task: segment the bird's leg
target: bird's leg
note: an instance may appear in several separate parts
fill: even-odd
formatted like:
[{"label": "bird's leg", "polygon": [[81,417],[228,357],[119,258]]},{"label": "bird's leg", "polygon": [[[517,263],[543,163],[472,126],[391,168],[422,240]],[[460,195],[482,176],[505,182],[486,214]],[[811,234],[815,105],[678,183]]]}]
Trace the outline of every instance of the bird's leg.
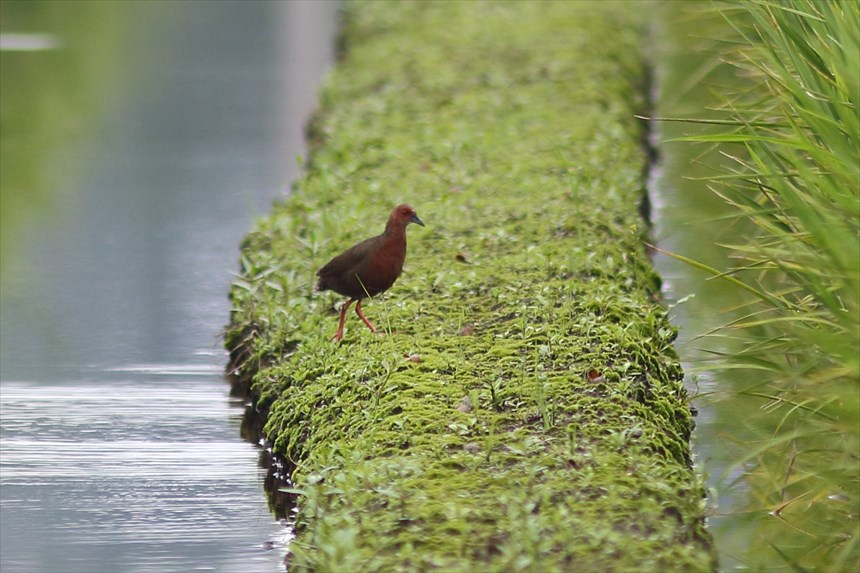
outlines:
[{"label": "bird's leg", "polygon": [[331,340],[338,341],[342,340],[346,313],[349,307],[354,299],[350,298],[344,304],[341,311],[340,316],[339,325],[336,334],[331,337]]},{"label": "bird's leg", "polygon": [[356,312],[361,319],[368,327],[372,332],[376,333],[377,331],[376,327],[365,317],[361,310],[361,301],[359,300],[355,308]]}]

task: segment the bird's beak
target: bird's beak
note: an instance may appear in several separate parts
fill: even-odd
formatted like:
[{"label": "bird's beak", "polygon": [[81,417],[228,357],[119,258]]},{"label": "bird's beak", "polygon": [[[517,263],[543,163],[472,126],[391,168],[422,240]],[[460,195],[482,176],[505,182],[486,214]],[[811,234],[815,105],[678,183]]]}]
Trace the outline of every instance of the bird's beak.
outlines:
[{"label": "bird's beak", "polygon": [[410,222],[417,224],[420,226],[425,227],[425,224],[421,220],[416,214],[411,217]]}]

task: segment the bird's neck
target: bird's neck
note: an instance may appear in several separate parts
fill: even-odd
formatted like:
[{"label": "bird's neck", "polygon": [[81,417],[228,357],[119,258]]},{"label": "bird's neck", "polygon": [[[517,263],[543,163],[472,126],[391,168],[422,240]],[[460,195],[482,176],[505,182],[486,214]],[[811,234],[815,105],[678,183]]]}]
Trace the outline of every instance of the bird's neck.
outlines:
[{"label": "bird's neck", "polygon": [[396,225],[386,226],[386,229],[382,236],[384,245],[383,249],[392,254],[398,253],[402,256],[405,255],[406,241],[406,234],[404,226]]},{"label": "bird's neck", "polygon": [[386,226],[384,233],[384,237],[405,237],[405,226],[390,222]]}]

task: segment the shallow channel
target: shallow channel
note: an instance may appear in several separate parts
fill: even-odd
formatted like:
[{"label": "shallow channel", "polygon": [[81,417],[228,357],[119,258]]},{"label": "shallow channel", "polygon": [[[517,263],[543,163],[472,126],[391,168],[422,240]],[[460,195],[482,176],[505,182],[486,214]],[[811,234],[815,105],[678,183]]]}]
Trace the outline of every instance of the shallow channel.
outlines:
[{"label": "shallow channel", "polygon": [[[769,517],[768,512],[746,510],[748,492],[738,460],[738,434],[748,412],[733,402],[714,399],[734,383],[732,372],[708,366],[715,363],[715,352],[730,353],[734,350],[729,340],[707,334],[734,320],[745,297],[726,281],[715,280],[689,264],[657,252],[653,263],[662,280],[663,296],[670,309],[671,322],[680,329],[675,346],[686,374],[685,383],[698,414],[692,439],[695,462],[708,487],[708,527],[717,549],[720,571],[747,570],[745,555],[758,542],[756,528]],[[711,189],[706,179],[725,172],[732,162],[708,146],[682,141],[682,138],[717,131],[699,124],[669,121],[651,122],[652,145],[659,149],[659,159],[651,171],[648,186],[652,207],[653,237],[659,247],[719,269],[730,268],[729,250],[721,245],[741,243],[745,230],[732,216],[732,209]],[[655,118],[712,118],[719,99],[715,92],[722,85],[733,85],[730,66],[715,66],[709,38],[720,37],[712,29],[690,28],[691,16],[667,3],[652,30],[656,53]]]},{"label": "shallow channel", "polygon": [[238,260],[238,245],[255,214],[265,213],[297,174],[304,119],[313,107],[315,87],[332,60],[338,8],[336,2],[223,2],[47,3],[45,11],[4,5],[2,56],[7,110],[25,126],[21,140],[4,133],[4,153],[15,151],[21,159],[4,175],[0,361],[0,568],[11,573],[72,572],[214,571],[251,573],[281,570],[290,530],[273,517],[261,492],[266,470],[259,467],[260,450],[239,437],[244,400],[230,398],[219,334],[229,314],[228,287]]}]

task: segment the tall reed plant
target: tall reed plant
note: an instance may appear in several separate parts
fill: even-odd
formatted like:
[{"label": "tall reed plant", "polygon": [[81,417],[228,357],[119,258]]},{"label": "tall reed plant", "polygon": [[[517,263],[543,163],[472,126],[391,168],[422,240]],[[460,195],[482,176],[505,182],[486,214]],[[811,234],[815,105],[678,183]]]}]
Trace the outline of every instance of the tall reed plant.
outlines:
[{"label": "tall reed plant", "polygon": [[762,550],[746,559],[753,570],[779,563],[787,570],[860,571],[860,297],[860,3],[810,0],[754,0],[717,6],[741,40],[728,44],[724,56],[741,75],[745,89],[725,98],[725,131],[689,139],[717,144],[740,144],[745,153],[731,156],[733,168],[709,183],[750,224],[753,232],[731,248],[734,267],[722,272],[694,263],[735,283],[751,295],[741,318],[726,325],[718,334],[736,339],[739,350],[721,358],[721,367],[738,372],[738,383],[719,398],[757,408],[748,418],[742,463],[755,509],[770,511],[750,548]]}]

